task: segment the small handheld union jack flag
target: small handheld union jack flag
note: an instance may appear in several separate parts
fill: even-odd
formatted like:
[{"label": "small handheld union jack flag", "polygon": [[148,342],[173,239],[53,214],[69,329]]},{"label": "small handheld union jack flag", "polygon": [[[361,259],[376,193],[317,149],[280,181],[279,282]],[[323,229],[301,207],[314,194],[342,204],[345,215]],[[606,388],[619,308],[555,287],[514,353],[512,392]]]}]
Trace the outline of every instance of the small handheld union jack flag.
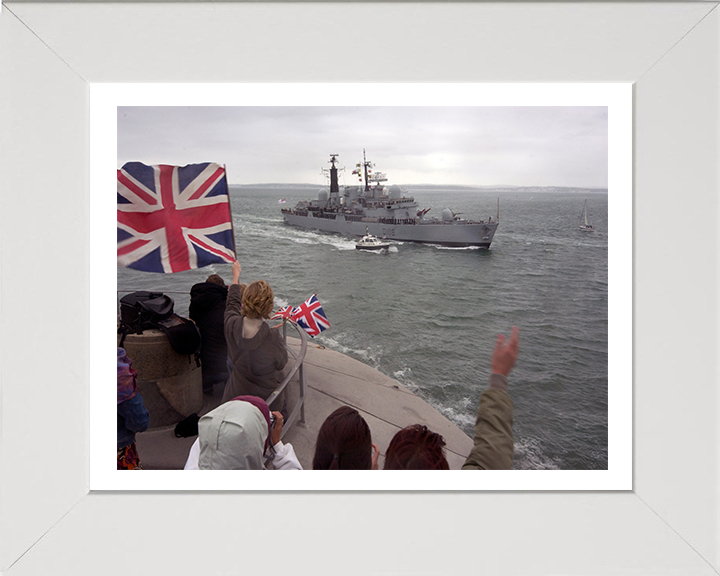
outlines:
[{"label": "small handheld union jack flag", "polygon": [[147,166],[139,162],[129,162],[117,171],[117,257],[119,265],[150,272],[169,273],[202,267],[218,262],[232,263],[236,258],[226,175],[223,167],[213,163],[193,164],[182,167],[166,165]]},{"label": "small handheld union jack flag", "polygon": [[287,306],[279,309],[272,315],[270,319],[290,319],[292,315],[293,310],[293,306]]},{"label": "small handheld union jack flag", "polygon": [[293,311],[291,318],[312,337],[316,336],[322,331],[330,327],[329,323],[321,306],[317,298],[316,293]]}]

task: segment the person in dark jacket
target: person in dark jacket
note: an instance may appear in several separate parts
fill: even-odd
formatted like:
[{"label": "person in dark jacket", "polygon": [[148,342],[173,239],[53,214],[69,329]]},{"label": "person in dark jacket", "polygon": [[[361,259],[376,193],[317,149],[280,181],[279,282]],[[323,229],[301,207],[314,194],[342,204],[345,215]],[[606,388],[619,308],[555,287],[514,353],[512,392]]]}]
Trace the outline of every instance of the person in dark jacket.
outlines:
[{"label": "person in dark jacket", "polygon": [[203,391],[211,393],[215,384],[225,384],[229,376],[227,364],[227,346],[224,333],[224,317],[228,290],[222,278],[217,273],[209,276],[205,282],[193,285],[191,289],[191,299],[189,309],[189,315],[199,328],[202,340],[200,353],[202,365],[202,373]]}]

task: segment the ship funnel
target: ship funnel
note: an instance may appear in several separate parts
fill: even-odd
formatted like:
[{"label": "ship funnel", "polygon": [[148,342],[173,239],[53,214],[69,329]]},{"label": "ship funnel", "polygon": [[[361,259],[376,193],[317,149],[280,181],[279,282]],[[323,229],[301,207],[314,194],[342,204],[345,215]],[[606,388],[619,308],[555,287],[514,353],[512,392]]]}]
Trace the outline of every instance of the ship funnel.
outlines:
[{"label": "ship funnel", "polygon": [[337,193],[339,192],[338,175],[338,170],[335,165],[337,154],[332,154],[330,162],[331,162],[330,175],[330,194]]}]

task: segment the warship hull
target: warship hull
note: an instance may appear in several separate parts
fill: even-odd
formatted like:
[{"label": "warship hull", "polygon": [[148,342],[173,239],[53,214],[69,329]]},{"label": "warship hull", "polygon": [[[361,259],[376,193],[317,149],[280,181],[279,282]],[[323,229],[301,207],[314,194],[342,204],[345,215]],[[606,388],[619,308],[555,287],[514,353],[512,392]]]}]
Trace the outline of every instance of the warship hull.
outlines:
[{"label": "warship hull", "polygon": [[356,221],[347,218],[342,214],[327,214],[319,216],[309,211],[307,215],[288,210],[282,210],[285,224],[326,232],[361,237],[368,233],[378,237],[398,241],[434,244],[455,247],[463,247],[476,246],[485,249],[489,248],[498,225],[496,222],[490,223],[420,222],[410,224],[377,222],[378,219],[366,218]]}]

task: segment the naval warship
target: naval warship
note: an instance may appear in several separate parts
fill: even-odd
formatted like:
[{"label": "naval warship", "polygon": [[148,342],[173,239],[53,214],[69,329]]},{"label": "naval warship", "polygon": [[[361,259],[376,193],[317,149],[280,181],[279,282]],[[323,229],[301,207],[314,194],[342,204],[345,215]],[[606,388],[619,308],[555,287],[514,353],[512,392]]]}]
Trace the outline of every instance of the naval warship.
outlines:
[{"label": "naval warship", "polygon": [[338,154],[331,154],[329,164],[330,189],[320,189],[317,200],[300,201],[294,208],[281,209],[285,224],[323,231],[356,236],[369,234],[386,239],[459,247],[476,246],[485,249],[489,248],[499,222],[499,200],[497,217],[482,221],[474,221],[461,218],[447,207],[443,210],[440,218],[426,216],[430,209],[420,210],[413,197],[405,196],[399,185],[385,186],[387,178],[382,172],[372,173],[373,165],[367,160],[363,149],[363,162],[352,172],[359,176],[362,185],[338,187]]}]

